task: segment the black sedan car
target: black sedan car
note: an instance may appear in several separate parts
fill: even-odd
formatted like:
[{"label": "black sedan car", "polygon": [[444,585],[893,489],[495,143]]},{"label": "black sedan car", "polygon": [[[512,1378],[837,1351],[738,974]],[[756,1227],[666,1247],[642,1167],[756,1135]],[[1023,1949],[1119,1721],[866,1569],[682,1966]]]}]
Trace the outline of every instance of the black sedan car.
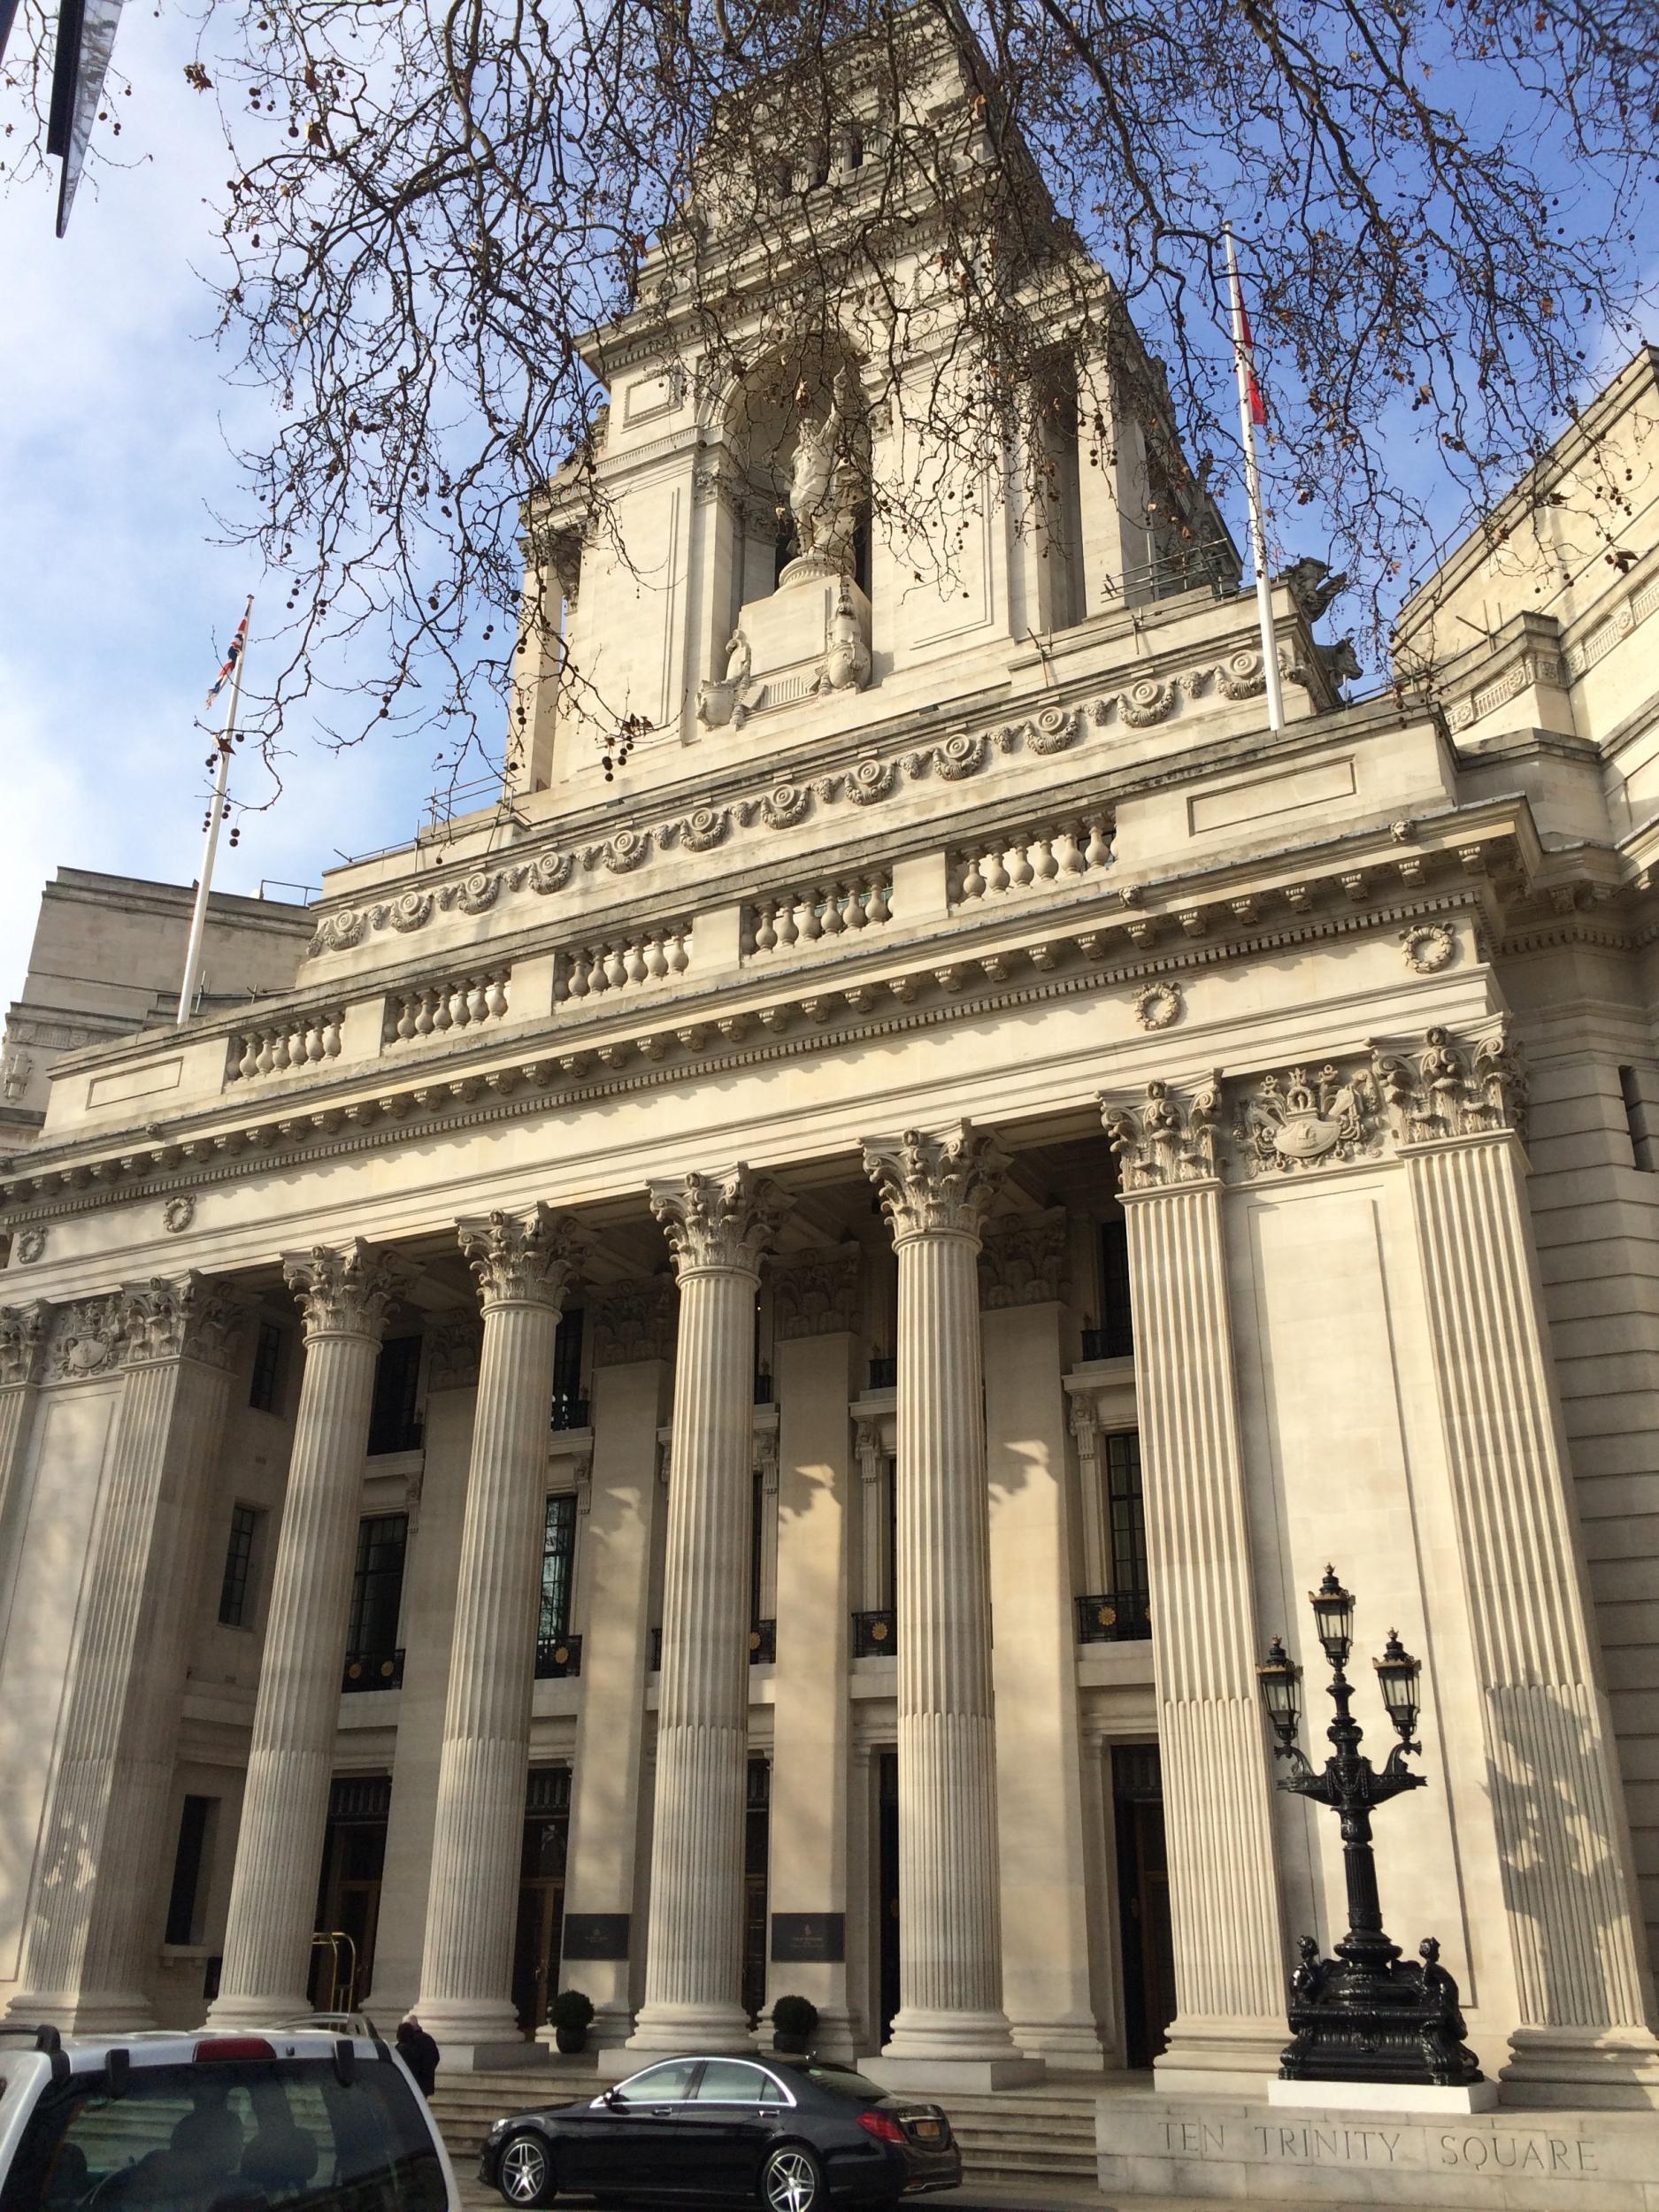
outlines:
[{"label": "black sedan car", "polygon": [[757,2202],[767,2212],[826,2212],[829,2204],[891,2205],[902,2194],[959,2186],[962,2161],[946,2116],[937,2106],[893,2094],[849,2069],[813,2059],[685,2056],[655,2064],[587,2101],[526,2111],[496,2122],[480,2157],[480,2176],[511,2205],[546,2206],[564,2193],[595,2197],[601,2205],[637,2198],[699,2198]]}]

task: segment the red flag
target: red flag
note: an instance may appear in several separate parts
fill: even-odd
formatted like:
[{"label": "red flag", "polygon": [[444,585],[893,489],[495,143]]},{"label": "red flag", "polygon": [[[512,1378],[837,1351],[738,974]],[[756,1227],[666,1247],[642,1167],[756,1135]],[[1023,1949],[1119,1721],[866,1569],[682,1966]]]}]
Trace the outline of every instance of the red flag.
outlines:
[{"label": "red flag", "polygon": [[1257,427],[1266,426],[1268,419],[1264,402],[1255,371],[1253,334],[1242,294],[1235,276],[1235,301],[1240,333],[1239,342],[1251,419]]}]

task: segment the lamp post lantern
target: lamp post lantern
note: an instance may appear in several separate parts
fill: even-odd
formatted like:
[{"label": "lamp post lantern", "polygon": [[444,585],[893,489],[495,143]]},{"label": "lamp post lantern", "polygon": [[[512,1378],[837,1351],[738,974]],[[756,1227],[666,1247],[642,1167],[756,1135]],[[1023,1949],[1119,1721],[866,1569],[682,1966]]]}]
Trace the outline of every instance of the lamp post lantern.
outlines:
[{"label": "lamp post lantern", "polygon": [[1482,2079],[1479,2061],[1466,2044],[1455,1981],[1439,1963],[1439,1941],[1425,1938],[1415,1961],[1405,1961],[1383,1928],[1372,1845],[1371,1809],[1426,1781],[1404,1765],[1407,1753],[1420,1754],[1416,1732],[1419,1665],[1391,1630],[1382,1657],[1373,1663],[1386,1710],[1400,1738],[1380,1771],[1359,1751],[1363,1732],[1350,1712],[1353,1687],[1344,1671],[1352,1648],[1355,1601],[1329,1566],[1318,1590],[1310,1594],[1317,1632],[1333,1674],[1328,1689],[1336,1710],[1326,1734],[1334,1749],[1321,1771],[1312,1766],[1297,1744],[1302,1671],[1276,1637],[1257,1671],[1265,1709],[1278,1740],[1274,1755],[1291,1763],[1279,1787],[1329,1807],[1340,1815],[1350,1926],[1332,1959],[1321,1958],[1315,1938],[1303,1936],[1289,1992],[1290,2043],[1281,2055],[1280,2078],[1427,2084],[1461,2087]]}]

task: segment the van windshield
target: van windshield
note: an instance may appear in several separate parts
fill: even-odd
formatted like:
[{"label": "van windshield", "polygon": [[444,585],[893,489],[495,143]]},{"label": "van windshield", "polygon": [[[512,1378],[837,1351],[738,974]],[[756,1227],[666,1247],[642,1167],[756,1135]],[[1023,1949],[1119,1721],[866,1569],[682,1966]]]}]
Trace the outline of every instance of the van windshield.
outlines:
[{"label": "van windshield", "polygon": [[42,2092],[0,2193],[0,2212],[447,2212],[447,2187],[431,2132],[405,2081],[389,2062],[359,2057],[356,2080],[342,2085],[330,2060],[282,2060],[131,2066],[125,2095],[111,2098],[103,2074],[79,2076]]}]

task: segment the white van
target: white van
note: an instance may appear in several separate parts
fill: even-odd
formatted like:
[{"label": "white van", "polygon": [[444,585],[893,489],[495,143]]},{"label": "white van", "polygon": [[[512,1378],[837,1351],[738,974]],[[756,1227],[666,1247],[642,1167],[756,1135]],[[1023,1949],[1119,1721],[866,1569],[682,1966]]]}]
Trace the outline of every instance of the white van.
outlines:
[{"label": "white van", "polygon": [[55,2029],[0,2028],[0,2212],[459,2212],[461,2201],[452,2169],[427,2108],[399,2056],[378,2038],[296,2027],[262,2033],[147,2032],[124,2038],[60,2036]]}]

